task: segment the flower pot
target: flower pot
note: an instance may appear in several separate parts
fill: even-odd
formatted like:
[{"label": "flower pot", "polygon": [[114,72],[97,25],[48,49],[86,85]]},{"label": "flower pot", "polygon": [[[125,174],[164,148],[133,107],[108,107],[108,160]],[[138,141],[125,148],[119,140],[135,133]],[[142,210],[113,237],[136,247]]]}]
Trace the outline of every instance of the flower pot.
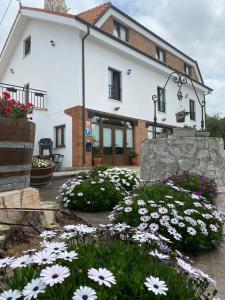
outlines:
[{"label": "flower pot", "polygon": [[176,122],[180,123],[184,123],[185,121],[185,115],[181,114],[176,114]]},{"label": "flower pot", "polygon": [[175,138],[188,137],[195,137],[195,135],[196,129],[194,128],[184,128],[176,127],[178,128],[173,128],[173,134]]},{"label": "flower pot", "polygon": [[197,130],[195,134],[197,138],[198,137],[209,137],[210,135],[211,134],[207,131],[201,130]]},{"label": "flower pot", "polygon": [[138,157],[132,157],[131,160],[131,165],[134,165],[135,166],[139,164],[139,160]]},{"label": "flower pot", "polygon": [[49,167],[41,168],[32,168],[31,171],[30,185],[36,187],[40,186],[44,186],[50,183],[53,177],[54,165],[54,163],[50,161],[49,160],[50,164]]},{"label": "flower pot", "polygon": [[30,174],[32,163],[32,158],[34,145],[35,131],[35,124],[27,120],[5,117],[0,117],[0,192],[23,188],[28,187],[30,182]]},{"label": "flower pot", "polygon": [[93,166],[97,166],[101,164],[102,162],[102,158],[100,157],[94,157],[93,156],[92,161]]}]

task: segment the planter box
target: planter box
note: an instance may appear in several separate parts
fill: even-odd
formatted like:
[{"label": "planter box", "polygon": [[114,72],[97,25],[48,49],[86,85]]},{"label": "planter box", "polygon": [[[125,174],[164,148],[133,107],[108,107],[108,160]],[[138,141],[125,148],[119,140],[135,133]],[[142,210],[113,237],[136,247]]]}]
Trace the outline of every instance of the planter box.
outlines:
[{"label": "planter box", "polygon": [[211,134],[207,131],[205,131],[203,130],[204,131],[198,130],[197,130],[195,135],[197,136],[195,137],[209,137],[210,135]]},{"label": "planter box", "polygon": [[175,138],[188,137],[195,137],[196,129],[194,128],[173,128],[173,134]]},{"label": "planter box", "polygon": [[50,161],[51,165],[49,167],[45,168],[32,168],[31,171],[30,185],[38,187],[39,186],[43,186],[48,184],[51,182],[53,175],[54,168],[54,164]]},{"label": "planter box", "polygon": [[35,124],[27,120],[21,119],[12,118],[4,117],[0,117],[0,192],[13,190],[28,187],[30,182],[30,174],[32,163],[32,158],[34,145],[35,131]]}]

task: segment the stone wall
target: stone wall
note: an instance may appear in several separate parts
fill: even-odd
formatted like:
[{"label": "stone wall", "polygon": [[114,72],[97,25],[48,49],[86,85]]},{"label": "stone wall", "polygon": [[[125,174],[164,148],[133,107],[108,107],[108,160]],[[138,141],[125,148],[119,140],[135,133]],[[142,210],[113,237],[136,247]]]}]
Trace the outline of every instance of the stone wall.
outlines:
[{"label": "stone wall", "polygon": [[146,180],[157,179],[161,179],[170,174],[179,170],[183,170],[193,172],[204,175],[215,180],[219,186],[225,186],[225,161],[224,144],[222,138],[202,137],[187,137],[177,138],[171,137],[169,138],[161,138],[154,140],[146,140],[142,143],[141,160],[141,179]]}]

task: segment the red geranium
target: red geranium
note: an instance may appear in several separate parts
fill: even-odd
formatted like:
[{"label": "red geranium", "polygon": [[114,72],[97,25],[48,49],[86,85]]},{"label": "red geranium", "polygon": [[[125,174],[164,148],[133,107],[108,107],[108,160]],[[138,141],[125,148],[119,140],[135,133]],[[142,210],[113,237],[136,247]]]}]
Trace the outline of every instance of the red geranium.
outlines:
[{"label": "red geranium", "polygon": [[6,91],[1,94],[5,97],[4,98],[8,100],[11,99],[11,96],[9,92]]}]

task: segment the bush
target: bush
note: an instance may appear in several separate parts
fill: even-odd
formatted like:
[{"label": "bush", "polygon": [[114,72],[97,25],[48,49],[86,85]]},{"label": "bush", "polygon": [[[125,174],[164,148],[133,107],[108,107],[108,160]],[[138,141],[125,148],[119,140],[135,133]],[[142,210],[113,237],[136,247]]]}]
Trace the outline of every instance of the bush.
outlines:
[{"label": "bush", "polygon": [[177,172],[167,177],[164,181],[165,182],[172,182],[177,186],[181,187],[189,191],[198,196],[200,196],[205,197],[208,201],[213,202],[217,196],[217,186],[214,180],[201,175],[184,171],[180,172]]},{"label": "bush", "polygon": [[107,170],[108,170],[109,167],[107,166],[109,165],[103,164],[102,165],[96,166],[92,168],[89,172],[89,176],[91,177],[95,177],[99,175],[99,173],[101,173]]},{"label": "bush", "polygon": [[85,179],[76,177],[78,178],[70,180],[61,186],[60,191],[60,195],[62,203],[64,207],[72,210],[76,210],[86,212],[94,212],[111,210],[115,204],[122,200],[123,195],[118,187],[117,187],[106,178],[99,177],[89,178]]},{"label": "bush", "polygon": [[[133,241],[138,237],[144,236],[139,232],[132,232],[132,234],[126,230],[126,235],[133,236],[127,241],[120,241],[119,237],[123,231],[122,224],[118,225],[106,232],[97,232],[95,228],[91,228],[84,225],[71,225],[65,226],[65,231],[59,237],[68,240],[67,244],[63,242],[58,243],[46,241],[42,242],[42,249],[38,251],[31,250],[27,255],[17,258],[6,258],[0,261],[0,265],[3,269],[1,281],[5,291],[0,295],[0,299],[22,299],[22,294],[29,299],[35,298],[53,300],[78,299],[103,300],[116,299],[131,300],[164,299],[173,300],[177,299],[188,300],[199,300],[203,298],[210,281],[207,275],[192,267],[179,257],[168,251],[164,258],[160,257],[159,252],[153,249],[153,244],[148,242],[140,245]],[[45,231],[41,236],[46,237],[55,237],[57,232]],[[161,283],[146,284],[147,279],[151,276],[153,281],[159,279]],[[9,289],[13,290],[15,296],[10,298],[10,291],[6,298],[5,294]],[[86,243],[85,236],[89,239],[93,238],[93,242]],[[88,287],[83,294],[80,287]],[[211,299],[210,294],[206,299]],[[7,276],[10,271],[10,277]]]},{"label": "bush", "polygon": [[131,226],[135,227],[139,226],[143,230],[147,229],[153,232],[157,232],[161,234],[172,242],[172,247],[190,253],[205,251],[215,248],[220,242],[222,238],[223,228],[223,218],[221,213],[214,207],[205,200],[198,201],[183,193],[175,191],[168,187],[162,184],[156,184],[151,186],[142,187],[137,190],[133,197],[126,197],[125,200],[115,207],[113,212],[110,216],[115,223],[120,222],[125,222]]}]

